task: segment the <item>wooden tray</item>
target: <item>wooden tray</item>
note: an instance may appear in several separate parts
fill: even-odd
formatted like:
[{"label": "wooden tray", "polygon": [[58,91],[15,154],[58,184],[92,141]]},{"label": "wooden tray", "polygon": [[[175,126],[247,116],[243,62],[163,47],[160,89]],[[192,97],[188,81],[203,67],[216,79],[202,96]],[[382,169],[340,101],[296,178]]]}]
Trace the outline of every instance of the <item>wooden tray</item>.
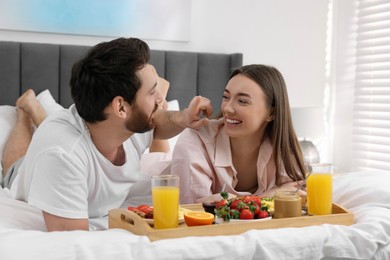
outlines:
[{"label": "wooden tray", "polygon": [[[290,218],[274,219],[264,221],[244,222],[241,223],[237,222],[224,222],[226,223],[203,226],[188,227],[185,223],[179,225],[179,227],[170,229],[157,230],[152,227],[142,218],[136,214],[126,209],[114,209],[109,211],[109,228],[120,228],[125,229],[135,234],[148,236],[151,241],[154,241],[163,239],[176,238],[190,236],[202,236],[225,235],[236,235],[252,229],[268,229],[292,227],[300,227],[318,225],[326,223],[331,224],[346,225],[350,225],[354,223],[353,214],[344,208],[334,203],[333,202],[332,214],[319,216],[306,216]],[[204,211],[201,204],[185,204],[180,207],[198,211]]]}]

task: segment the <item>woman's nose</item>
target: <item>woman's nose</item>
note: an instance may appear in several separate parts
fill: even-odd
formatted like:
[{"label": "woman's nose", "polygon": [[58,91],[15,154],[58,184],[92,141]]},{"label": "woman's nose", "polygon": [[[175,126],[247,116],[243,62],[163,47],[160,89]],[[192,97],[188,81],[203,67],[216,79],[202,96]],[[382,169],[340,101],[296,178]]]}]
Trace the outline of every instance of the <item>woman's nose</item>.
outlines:
[{"label": "woman's nose", "polygon": [[231,102],[230,100],[229,102],[225,102],[225,103],[222,109],[223,112],[233,113],[234,111],[234,107],[232,103]]}]

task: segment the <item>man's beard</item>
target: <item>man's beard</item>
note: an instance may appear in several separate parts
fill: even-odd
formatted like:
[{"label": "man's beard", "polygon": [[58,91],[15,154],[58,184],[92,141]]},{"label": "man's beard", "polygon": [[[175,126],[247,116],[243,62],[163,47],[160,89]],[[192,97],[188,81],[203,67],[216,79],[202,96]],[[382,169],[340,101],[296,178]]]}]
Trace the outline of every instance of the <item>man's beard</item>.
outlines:
[{"label": "man's beard", "polygon": [[154,125],[151,118],[154,113],[158,108],[157,104],[156,104],[154,109],[149,118],[147,114],[142,111],[141,110],[137,104],[134,104],[133,109],[132,115],[133,115],[126,123],[126,128],[130,131],[134,133],[143,133],[148,131],[154,128]]}]

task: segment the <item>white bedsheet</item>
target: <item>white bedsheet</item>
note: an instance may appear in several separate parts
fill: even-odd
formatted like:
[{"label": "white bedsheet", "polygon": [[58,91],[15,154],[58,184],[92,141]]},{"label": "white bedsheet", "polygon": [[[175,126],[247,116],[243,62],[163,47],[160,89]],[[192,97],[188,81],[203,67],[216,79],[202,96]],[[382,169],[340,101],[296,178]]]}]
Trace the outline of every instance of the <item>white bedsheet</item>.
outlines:
[{"label": "white bedsheet", "polygon": [[[54,232],[49,233],[41,231],[16,229],[7,219],[15,213],[3,213],[13,203],[3,196],[0,200],[0,259],[236,259],[366,259],[390,259],[390,173],[378,172],[358,172],[339,175],[334,177],[334,201],[347,208],[354,213],[356,224],[350,226],[328,225],[315,226],[300,228],[290,228],[263,230],[252,230],[240,235],[230,236],[188,237],[150,242],[147,237],[137,236],[126,231],[117,229],[111,230],[90,232],[86,231]],[[23,210],[28,211],[27,220],[30,218],[32,226],[43,223],[39,216],[39,211],[17,203],[19,214],[24,215]],[[24,222],[24,229],[28,229],[28,225]]]}]

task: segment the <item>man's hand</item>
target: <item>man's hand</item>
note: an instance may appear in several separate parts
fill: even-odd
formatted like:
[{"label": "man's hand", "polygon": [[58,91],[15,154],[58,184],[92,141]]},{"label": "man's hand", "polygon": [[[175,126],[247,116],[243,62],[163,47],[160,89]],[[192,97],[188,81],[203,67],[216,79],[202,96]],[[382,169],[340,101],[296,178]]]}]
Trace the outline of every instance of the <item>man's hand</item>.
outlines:
[{"label": "man's hand", "polygon": [[204,97],[199,96],[195,96],[191,101],[187,109],[184,110],[184,119],[185,127],[187,127],[195,129],[199,129],[204,126],[208,124],[208,119],[212,114],[212,108],[210,100]]}]

